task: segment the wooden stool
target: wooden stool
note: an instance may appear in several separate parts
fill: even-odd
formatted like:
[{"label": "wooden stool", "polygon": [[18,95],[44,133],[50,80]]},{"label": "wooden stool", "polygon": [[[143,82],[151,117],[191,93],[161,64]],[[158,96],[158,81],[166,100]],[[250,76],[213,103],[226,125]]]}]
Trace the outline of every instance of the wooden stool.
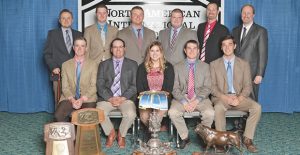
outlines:
[{"label": "wooden stool", "polygon": [[45,125],[44,128],[44,140],[46,143],[46,155],[73,155],[74,153],[74,149],[75,131],[74,126],[72,123],[66,122],[57,122],[53,123],[50,123]]},{"label": "wooden stool", "polygon": [[94,108],[86,108],[78,110],[77,110],[72,113],[72,123],[78,126],[77,129],[76,137],[75,150],[75,155],[103,155],[104,153],[102,152],[101,145],[101,141],[100,137],[99,126],[98,124],[104,121],[104,114],[103,110],[98,109]]}]

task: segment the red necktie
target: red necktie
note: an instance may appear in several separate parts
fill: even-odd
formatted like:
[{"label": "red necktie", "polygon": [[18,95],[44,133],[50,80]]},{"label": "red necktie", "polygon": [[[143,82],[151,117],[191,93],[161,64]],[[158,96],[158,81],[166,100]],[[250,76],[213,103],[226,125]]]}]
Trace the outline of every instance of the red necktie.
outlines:
[{"label": "red necktie", "polygon": [[188,93],[187,95],[188,99],[192,99],[193,98],[195,94],[194,85],[194,63],[190,63],[192,64],[189,64],[189,73],[188,77],[189,75],[188,84]]},{"label": "red necktie", "polygon": [[205,60],[206,45],[206,43],[209,37],[211,30],[210,24],[208,24],[208,27],[206,32],[205,33],[203,42],[202,49],[200,55],[200,60],[204,62]]}]

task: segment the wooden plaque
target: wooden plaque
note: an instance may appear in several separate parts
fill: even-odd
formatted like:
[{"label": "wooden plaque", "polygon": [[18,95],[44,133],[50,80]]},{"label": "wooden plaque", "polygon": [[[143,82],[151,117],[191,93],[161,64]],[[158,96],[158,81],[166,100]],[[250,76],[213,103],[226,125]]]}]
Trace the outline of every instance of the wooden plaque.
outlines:
[{"label": "wooden plaque", "polygon": [[76,137],[75,150],[75,155],[100,155],[104,154],[102,151],[101,146],[101,142],[99,128],[99,123],[103,122],[104,120],[104,114],[103,110],[98,109],[94,108],[86,108],[78,110],[77,110],[72,113],[72,123],[78,126],[77,129]]},{"label": "wooden plaque", "polygon": [[75,131],[74,126],[72,123],[66,122],[57,122],[53,123],[50,123],[45,125],[44,128],[44,140],[46,143],[46,155],[73,155],[74,153],[74,149]]}]

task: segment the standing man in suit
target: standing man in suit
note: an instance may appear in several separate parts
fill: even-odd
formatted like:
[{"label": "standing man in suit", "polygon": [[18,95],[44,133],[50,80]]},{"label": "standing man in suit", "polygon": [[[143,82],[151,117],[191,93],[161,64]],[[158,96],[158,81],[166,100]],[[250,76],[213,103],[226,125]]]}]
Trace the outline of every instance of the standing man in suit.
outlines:
[{"label": "standing man in suit", "polygon": [[125,139],[127,131],[132,124],[135,119],[136,115],[136,108],[133,100],[135,100],[137,92],[136,85],[136,81],[137,63],[134,61],[125,57],[125,43],[121,38],[117,38],[112,41],[111,46],[112,58],[111,58],[100,63],[98,70],[97,81],[97,88],[99,99],[97,104],[97,108],[104,110],[105,120],[101,124],[105,134],[108,136],[106,142],[106,147],[110,148],[112,146],[116,136],[115,130],[111,121],[108,115],[112,110],[119,109],[121,112],[123,117],[121,123],[119,127],[118,136],[118,144],[120,148],[125,148]]},{"label": "standing man in suit", "polygon": [[60,75],[62,63],[74,57],[74,52],[72,48],[73,44],[73,40],[78,37],[82,36],[81,32],[75,30],[71,28],[71,26],[73,22],[73,17],[72,12],[66,9],[64,9],[60,12],[59,17],[59,22],[61,26],[60,28],[51,30],[48,33],[47,40],[44,49],[44,58],[49,69],[51,73],[50,80],[53,81],[53,90],[55,98],[55,109],[57,108],[58,96],[57,87],[58,89],[58,84],[57,79],[58,81]]},{"label": "standing man in suit", "polygon": [[183,50],[184,44],[189,40],[197,40],[197,37],[196,32],[190,29],[186,28],[182,26],[183,20],[183,13],[181,9],[175,8],[177,9],[172,10],[171,15],[170,22],[171,20],[171,27],[160,31],[159,34],[158,39],[162,44],[163,48],[165,52],[165,56],[167,61],[174,65],[180,62],[185,59],[185,56]]},{"label": "standing man in suit", "polygon": [[125,41],[127,47],[125,56],[130,59],[134,60],[139,64],[141,64],[144,60],[146,54],[146,50],[151,43],[156,40],[155,32],[144,26],[143,27],[144,11],[140,6],[136,6],[131,9],[130,13],[131,25],[119,31],[118,36],[121,39]]},{"label": "standing man in suit", "polygon": [[187,56],[187,58],[176,65],[175,66],[175,77],[173,91],[172,93],[174,98],[171,103],[170,111],[169,109],[168,113],[170,118],[172,122],[176,127],[181,139],[180,146],[181,149],[184,149],[186,145],[190,143],[190,140],[188,134],[188,129],[184,120],[183,116],[184,112],[189,112],[198,111],[201,113],[202,119],[201,123],[206,126],[211,127],[214,119],[214,110],[211,102],[208,97],[211,91],[211,79],[210,74],[209,65],[203,62],[198,59],[199,53],[199,48],[198,44],[196,40],[190,40],[185,43],[184,47],[184,51]]},{"label": "standing man in suit", "polygon": [[249,62],[251,71],[251,77],[254,83],[253,86],[253,90],[251,93],[251,98],[258,102],[258,98],[259,84],[261,83],[264,76],[268,58],[268,37],[267,30],[263,27],[255,23],[254,22],[255,10],[253,6],[249,4],[247,4],[242,7],[241,12],[241,17],[243,24],[233,29],[232,33],[234,37],[237,44],[236,53],[237,56],[242,58]]},{"label": "standing man in suit", "polygon": [[108,9],[106,5],[101,3],[102,4],[97,5],[96,9],[96,13],[97,21],[96,23],[90,26],[85,29],[84,36],[87,40],[88,44],[88,51],[87,56],[99,64],[100,62],[110,58],[111,54],[109,50],[111,41],[116,38],[118,32],[117,28],[112,26],[107,23]]},{"label": "standing man in suit", "polygon": [[217,4],[218,3],[211,2],[207,5],[206,14],[207,18],[207,22],[202,23],[198,25],[197,34],[200,47],[200,60],[201,60],[209,64],[210,62],[219,58],[222,57],[223,53],[221,50],[220,43],[220,39],[225,36],[229,34],[229,31],[227,27],[221,24],[217,21],[217,19],[219,12],[219,8]]},{"label": "standing man in suit", "polygon": [[222,49],[224,53],[223,57],[220,58],[210,63],[210,67],[212,82],[212,102],[214,103],[215,115],[215,124],[216,130],[222,131],[226,131],[226,123],[225,112],[230,109],[239,110],[249,112],[249,117],[247,118],[243,141],[244,144],[250,153],[259,152],[253,143],[253,139],[256,127],[260,119],[261,113],[261,106],[256,102],[249,97],[252,90],[252,83],[249,64],[248,62],[234,55],[234,50],[236,46],[233,36],[225,36],[221,44]]},{"label": "standing man in suit", "polygon": [[74,48],[75,54],[74,58],[67,61],[62,64],[62,93],[59,104],[55,112],[56,121],[60,122],[65,121],[69,121],[69,114],[74,110],[82,108],[96,108],[96,103],[97,97],[96,92],[97,64],[93,61],[85,57],[86,52],[87,48],[87,43],[84,37],[79,37],[74,40]]}]

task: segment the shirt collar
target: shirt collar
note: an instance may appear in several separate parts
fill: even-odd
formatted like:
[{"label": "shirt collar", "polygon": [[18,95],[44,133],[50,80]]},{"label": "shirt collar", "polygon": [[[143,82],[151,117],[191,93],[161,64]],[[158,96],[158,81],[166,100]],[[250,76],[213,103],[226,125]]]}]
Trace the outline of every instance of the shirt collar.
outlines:
[{"label": "shirt collar", "polygon": [[84,61],[84,57],[80,58],[79,58],[75,56],[74,55],[74,59],[76,63],[78,62],[83,63]]},{"label": "shirt collar", "polygon": [[69,32],[70,34],[72,30],[70,29],[72,28],[67,28],[61,27],[62,31],[65,33],[66,30],[70,31]]},{"label": "shirt collar", "polygon": [[233,63],[235,59],[235,55],[229,60],[228,60],[223,56],[224,63],[228,64],[226,63],[231,62],[231,65]]},{"label": "shirt collar", "polygon": [[[177,35],[179,33],[182,27],[183,26],[181,26],[176,29],[177,31]],[[171,30],[173,33],[175,28],[173,26],[172,28],[171,26]]]},{"label": "shirt collar", "polygon": [[251,23],[247,25],[247,26],[243,24],[243,28],[246,27],[247,31],[250,29],[253,24],[253,20]]},{"label": "shirt collar", "polygon": [[124,57],[118,59],[113,56],[112,58],[114,62],[119,61],[119,62],[123,62],[124,58]]},{"label": "shirt collar", "polygon": [[[100,31],[102,27],[103,29],[103,31],[106,32],[107,32],[107,23],[106,23],[103,25],[102,25],[98,22],[97,21],[97,26]],[[105,28],[103,28],[103,27],[104,27]]]}]

